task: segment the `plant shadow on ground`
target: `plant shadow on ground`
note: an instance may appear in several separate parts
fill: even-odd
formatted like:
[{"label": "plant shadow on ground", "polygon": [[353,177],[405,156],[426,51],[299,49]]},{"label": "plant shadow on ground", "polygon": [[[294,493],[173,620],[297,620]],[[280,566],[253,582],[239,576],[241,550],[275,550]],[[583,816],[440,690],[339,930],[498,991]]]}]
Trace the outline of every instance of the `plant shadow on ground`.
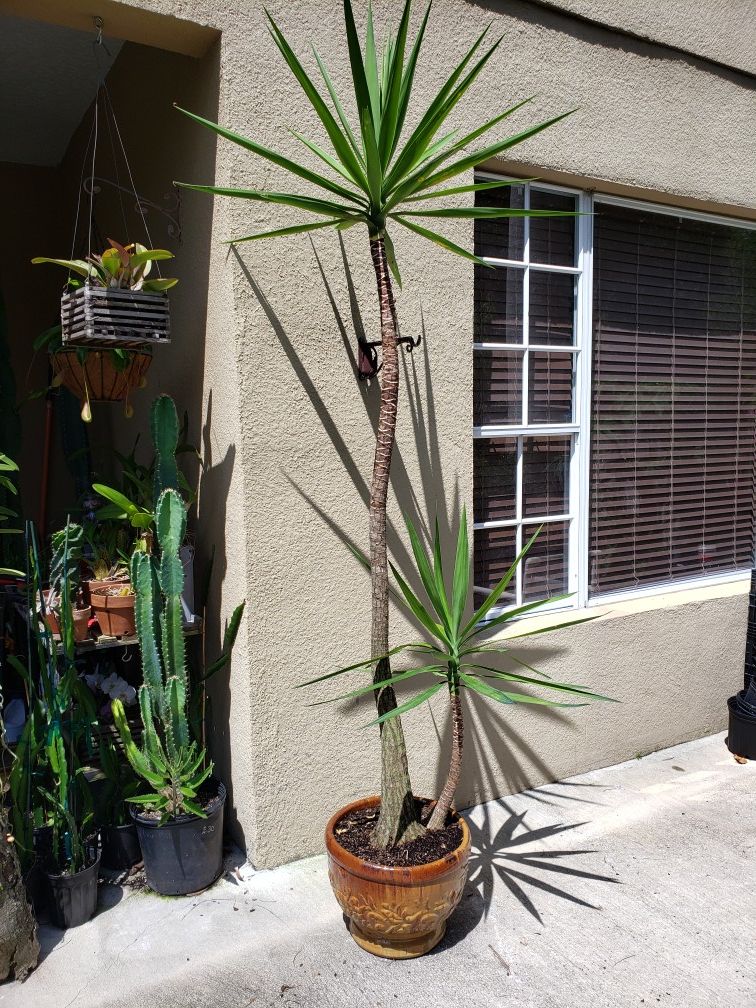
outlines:
[{"label": "plant shadow on ground", "polygon": [[[446,936],[433,952],[442,952],[460,942],[489,914],[497,884],[504,886],[507,891],[538,924],[546,925],[539,906],[540,900],[561,899],[588,910],[601,910],[600,906],[580,895],[581,883],[586,881],[620,884],[619,878],[594,871],[583,862],[573,862],[577,856],[600,855],[596,849],[551,848],[547,846],[552,839],[582,826],[586,822],[562,822],[531,828],[525,822],[527,810],[515,811],[504,801],[481,805],[482,821],[480,825],[466,816],[471,835],[471,850],[468,878],[460,904],[448,923]],[[505,811],[506,816],[498,827],[491,821],[491,808],[493,804]],[[532,792],[526,792],[529,798],[535,797]]]},{"label": "plant shadow on ground", "polygon": [[[524,823],[525,813],[511,812],[503,824],[493,833],[485,804],[483,826],[470,822],[472,845],[469,878],[461,901],[436,951],[444,951],[463,939],[488,914],[497,878],[538,923],[544,923],[531,891],[564,899],[587,909],[600,909],[584,898],[547,880],[549,875],[569,876],[573,879],[618,883],[618,879],[566,864],[564,859],[597,852],[580,850],[523,850],[528,844],[541,842],[578,827],[581,823],[560,823],[530,830]],[[427,516],[438,517],[444,562],[452,564],[461,509],[460,491],[456,479],[448,494],[437,432],[436,411],[424,318],[420,351],[400,355],[417,458],[422,459],[417,492],[413,486],[397,440],[392,462],[391,485],[401,510],[415,516],[430,539]],[[469,740],[460,792],[471,794],[522,793],[538,804],[557,804],[561,801],[601,804],[573,791],[596,786],[574,782],[558,782],[550,786],[561,790],[530,789],[533,779],[556,781],[556,774],[509,722],[475,697],[467,709],[476,729],[467,732]],[[370,497],[369,477],[361,471],[272,304],[235,247],[236,261],[274,332],[367,513]],[[348,294],[350,318],[347,322],[313,243],[312,251],[354,383],[358,366],[353,337],[367,338],[344,245],[339,241]],[[400,532],[389,516],[387,524],[388,548],[399,568],[416,590],[422,590],[414,571],[414,561]],[[347,546],[360,548],[301,484],[283,470],[282,475],[337,538]],[[377,381],[358,383],[367,419],[375,435],[378,412]],[[569,715],[551,707],[529,712],[542,726],[546,722],[577,731]],[[447,753],[451,738],[451,722],[446,713],[440,726],[432,719],[441,753]],[[535,663],[560,656],[561,650],[542,646],[529,649],[529,659]],[[371,703],[368,697],[344,703],[345,710]],[[444,769],[441,763],[436,769],[437,794],[443,784]],[[482,777],[482,786],[472,783]]]}]

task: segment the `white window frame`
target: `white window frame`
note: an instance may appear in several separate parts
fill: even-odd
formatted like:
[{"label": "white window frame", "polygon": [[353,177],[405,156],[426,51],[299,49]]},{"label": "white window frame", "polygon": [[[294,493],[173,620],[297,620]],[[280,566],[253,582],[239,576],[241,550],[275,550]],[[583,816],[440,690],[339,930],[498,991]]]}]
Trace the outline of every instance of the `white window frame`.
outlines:
[{"label": "white window frame", "polygon": [[[530,262],[529,218],[523,218],[524,234],[523,261],[482,257],[497,266],[524,270],[523,334],[522,343],[474,342],[473,351],[493,349],[526,350],[575,353],[573,423],[533,425],[527,424],[528,396],[527,352],[523,356],[523,423],[515,425],[485,425],[473,427],[473,438],[508,437],[569,434],[573,437],[573,451],[570,461],[569,506],[565,514],[537,517],[523,516],[521,494],[518,489],[515,518],[485,522],[474,521],[474,529],[513,527],[517,528],[516,553],[522,549],[522,526],[555,521],[569,522],[568,545],[568,590],[572,599],[539,608],[539,612],[575,609],[748,580],[750,567],[588,596],[589,573],[590,465],[593,300],[593,210],[596,202],[632,209],[756,230],[756,221],[713,214],[538,181],[532,182],[506,175],[476,170],[476,178],[519,182],[525,187],[525,209],[529,208],[531,189],[575,196],[579,213],[576,230],[576,266],[570,267]],[[574,340],[571,348],[529,343],[529,277],[532,266],[540,272],[568,273],[576,277]],[[518,446],[517,469],[517,487],[522,485],[522,452]],[[522,571],[519,567],[517,574],[517,598],[521,596]]]}]

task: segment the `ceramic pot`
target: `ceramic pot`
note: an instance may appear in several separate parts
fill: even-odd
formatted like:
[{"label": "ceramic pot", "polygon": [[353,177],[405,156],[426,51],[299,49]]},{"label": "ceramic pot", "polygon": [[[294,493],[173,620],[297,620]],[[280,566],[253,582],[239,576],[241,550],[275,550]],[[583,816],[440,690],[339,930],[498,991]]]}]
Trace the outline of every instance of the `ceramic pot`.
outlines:
[{"label": "ceramic pot", "polygon": [[96,617],[103,635],[115,637],[131,637],[135,635],[134,595],[111,595],[92,593],[91,598],[92,608]]},{"label": "ceramic pot", "polygon": [[340,818],[351,811],[374,807],[380,803],[379,797],[370,797],[353,803],[337,812],[327,824],[326,837],[330,880],[336,899],[349,920],[350,932],[359,946],[375,955],[392,959],[415,958],[428,952],[440,942],[445,932],[447,920],[460,901],[466,880],[470,846],[470,835],[466,822],[460,817],[462,840],[458,848],[443,859],[418,866],[395,867],[373,864],[347,851],[337,841],[334,830]]}]

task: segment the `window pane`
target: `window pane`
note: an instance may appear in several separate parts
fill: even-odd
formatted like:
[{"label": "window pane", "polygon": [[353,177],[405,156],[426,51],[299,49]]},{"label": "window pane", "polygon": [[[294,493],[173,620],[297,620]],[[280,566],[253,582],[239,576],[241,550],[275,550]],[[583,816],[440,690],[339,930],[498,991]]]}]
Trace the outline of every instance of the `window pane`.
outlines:
[{"label": "window pane", "polygon": [[[475,254],[481,256],[522,261],[524,253],[524,219],[520,217],[477,221],[475,228]],[[523,208],[525,188],[521,185],[511,185],[480,191],[475,194],[475,206]],[[492,181],[486,178],[477,181]]]},{"label": "window pane", "polygon": [[[506,573],[513,562],[516,554],[516,533],[514,528],[506,527],[494,529],[476,530],[474,541],[474,583],[476,587],[491,590]],[[516,604],[516,580],[514,577],[497,605],[506,606]],[[484,596],[479,592],[475,601],[479,605]]]},{"label": "window pane", "polygon": [[[575,239],[577,219],[573,217],[548,217],[542,218],[532,217],[530,221],[530,262],[555,265],[576,266],[576,243]],[[565,211],[574,213],[577,208],[576,196],[538,190],[531,187],[530,204],[531,209]]]},{"label": "window pane", "polygon": [[473,408],[474,422],[475,426],[498,424],[518,424],[522,422],[522,368],[523,352],[515,350],[479,350],[474,351],[474,399]]},{"label": "window pane", "polygon": [[476,342],[523,343],[523,305],[524,271],[516,268],[491,268],[477,265],[475,269],[474,312],[474,338]]},{"label": "window pane", "polygon": [[[568,522],[555,522],[544,525],[536,541],[523,561],[523,603],[568,593]],[[527,542],[538,527],[525,525],[523,529],[523,545]]]},{"label": "window pane", "polygon": [[576,280],[574,276],[569,274],[548,273],[530,270],[529,316],[529,342],[536,344],[569,346],[574,344],[574,320]]},{"label": "window pane", "polygon": [[523,515],[528,516],[548,516],[569,513],[569,476],[572,441],[572,436],[523,437]]},{"label": "window pane", "polygon": [[529,355],[529,403],[528,422],[532,424],[543,423],[570,423],[573,419],[574,359],[572,353],[532,352]]},{"label": "window pane", "polygon": [[516,479],[517,439],[487,438],[474,440],[474,514],[476,522],[484,522],[511,519],[516,517]]},{"label": "window pane", "polygon": [[591,458],[590,590],[597,593],[751,567],[754,494],[753,448],[756,393],[756,233],[734,226],[599,204],[595,220],[594,329]]}]

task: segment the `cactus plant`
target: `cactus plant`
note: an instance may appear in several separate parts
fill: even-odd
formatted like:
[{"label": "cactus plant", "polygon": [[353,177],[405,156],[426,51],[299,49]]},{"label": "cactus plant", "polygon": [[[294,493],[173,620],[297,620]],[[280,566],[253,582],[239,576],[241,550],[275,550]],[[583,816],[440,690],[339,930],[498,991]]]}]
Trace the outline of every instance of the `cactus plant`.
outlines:
[{"label": "cactus plant", "polygon": [[158,500],[163,490],[170,488],[179,490],[179,478],[176,457],[179,440],[179,428],[177,412],[173,399],[165,394],[160,394],[153,403],[151,411],[151,435],[155,451],[154,474],[154,501]]},{"label": "cactus plant", "polygon": [[[154,401],[151,408],[150,427],[155,456],[152,466],[153,493],[151,510],[112,487],[98,483],[93,484],[93,489],[111,503],[101,508],[97,516],[100,520],[128,519],[132,526],[139,529],[148,529],[153,525],[157,502],[163,490],[169,489],[189,491],[186,482],[178,468],[176,459],[181,435],[175,403],[168,394],[161,394]],[[139,483],[133,478],[133,482],[139,490]]]},{"label": "cactus plant", "polygon": [[162,821],[188,812],[204,818],[205,813],[196,800],[199,788],[212,772],[212,763],[207,761],[206,751],[190,739],[187,711],[188,680],[182,617],[181,595],[183,587],[183,570],[179,555],[186,529],[186,508],[180,495],[174,488],[167,488],[160,494],[156,511],[156,531],[159,554],[155,557],[139,551],[134,553],[131,563],[131,576],[135,594],[135,614],[145,680],[138,693],[143,729],[142,749],[134,744],[121,701],[112,701],[113,715],[128,759],[136,773],[151,786],[152,791],[128,799],[159,813]]}]

